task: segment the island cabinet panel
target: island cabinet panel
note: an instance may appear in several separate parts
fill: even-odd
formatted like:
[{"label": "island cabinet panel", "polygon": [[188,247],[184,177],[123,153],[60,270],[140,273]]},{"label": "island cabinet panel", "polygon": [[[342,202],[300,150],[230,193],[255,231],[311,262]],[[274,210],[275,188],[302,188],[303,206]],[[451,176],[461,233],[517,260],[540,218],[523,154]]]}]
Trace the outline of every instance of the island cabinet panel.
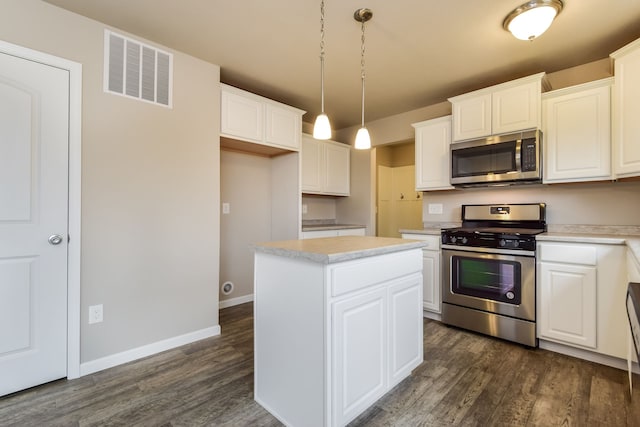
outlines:
[{"label": "island cabinet panel", "polygon": [[[347,256],[343,261],[319,262],[287,253],[282,255],[255,251],[255,400],[287,426],[345,426],[414,370],[423,361],[422,300],[422,263],[421,248],[415,246],[410,249],[381,254]],[[353,239],[380,239],[371,237],[334,237],[337,246]],[[318,242],[301,240],[296,246],[325,244]],[[405,245],[401,239],[394,239]]]}]

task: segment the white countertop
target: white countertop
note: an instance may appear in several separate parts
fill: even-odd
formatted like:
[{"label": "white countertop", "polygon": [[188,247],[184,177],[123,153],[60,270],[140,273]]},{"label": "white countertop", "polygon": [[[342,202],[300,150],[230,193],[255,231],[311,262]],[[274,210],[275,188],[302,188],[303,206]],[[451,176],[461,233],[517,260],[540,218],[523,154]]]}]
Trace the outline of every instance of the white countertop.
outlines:
[{"label": "white countertop", "polygon": [[308,231],[336,230],[345,229],[351,229],[366,228],[366,225],[352,224],[313,224],[311,225],[303,225],[301,229],[303,232]]},{"label": "white countertop", "polygon": [[260,243],[253,245],[254,251],[286,257],[306,259],[317,263],[329,264],[407,250],[422,248],[427,244],[422,241],[395,238],[362,236],[341,236],[337,237],[270,242]]}]

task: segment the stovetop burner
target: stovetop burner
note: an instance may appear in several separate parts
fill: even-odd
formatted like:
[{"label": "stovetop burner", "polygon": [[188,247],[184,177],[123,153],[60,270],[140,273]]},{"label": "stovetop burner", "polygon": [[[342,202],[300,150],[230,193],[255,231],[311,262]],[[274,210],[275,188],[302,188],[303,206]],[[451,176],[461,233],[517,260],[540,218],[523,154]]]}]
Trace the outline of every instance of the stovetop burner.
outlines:
[{"label": "stovetop burner", "polygon": [[441,230],[442,244],[483,248],[490,248],[535,251],[535,236],[546,231],[545,212],[546,204],[520,204],[516,205],[462,205],[462,227]]}]

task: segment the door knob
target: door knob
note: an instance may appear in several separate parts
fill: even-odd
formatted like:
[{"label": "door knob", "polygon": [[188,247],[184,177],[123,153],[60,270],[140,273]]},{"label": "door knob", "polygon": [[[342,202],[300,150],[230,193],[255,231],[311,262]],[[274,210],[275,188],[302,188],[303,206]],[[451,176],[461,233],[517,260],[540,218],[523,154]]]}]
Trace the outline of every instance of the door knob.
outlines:
[{"label": "door knob", "polygon": [[48,242],[52,245],[57,245],[61,243],[62,242],[62,238],[60,235],[54,234],[55,235],[51,235],[48,239]]}]

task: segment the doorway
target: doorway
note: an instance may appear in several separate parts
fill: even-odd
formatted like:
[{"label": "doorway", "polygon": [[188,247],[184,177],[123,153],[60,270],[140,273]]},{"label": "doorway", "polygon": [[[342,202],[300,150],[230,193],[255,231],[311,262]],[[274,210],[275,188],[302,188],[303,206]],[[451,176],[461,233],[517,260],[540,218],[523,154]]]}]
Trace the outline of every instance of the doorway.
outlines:
[{"label": "doorway", "polygon": [[381,237],[401,237],[399,230],[404,229],[422,229],[422,193],[415,190],[415,149],[414,140],[395,144],[376,147],[376,168],[377,184],[376,199],[377,213],[376,217],[377,235]]}]

